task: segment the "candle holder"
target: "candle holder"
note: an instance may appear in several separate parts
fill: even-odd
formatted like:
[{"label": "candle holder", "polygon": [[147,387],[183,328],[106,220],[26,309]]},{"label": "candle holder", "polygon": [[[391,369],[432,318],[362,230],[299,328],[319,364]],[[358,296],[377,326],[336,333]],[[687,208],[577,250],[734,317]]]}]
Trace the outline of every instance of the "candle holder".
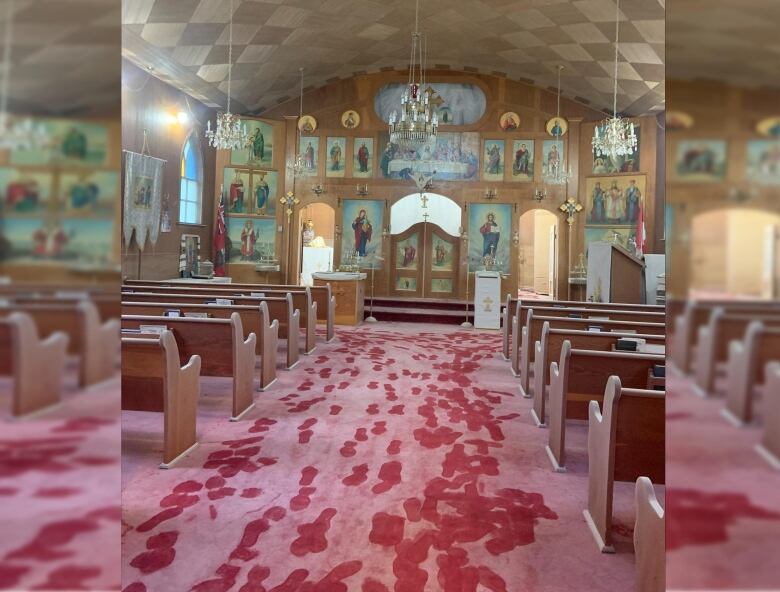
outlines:
[{"label": "candle holder", "polygon": [[366,185],[357,185],[356,188],[356,194],[359,196],[365,196],[369,194],[368,186]]}]

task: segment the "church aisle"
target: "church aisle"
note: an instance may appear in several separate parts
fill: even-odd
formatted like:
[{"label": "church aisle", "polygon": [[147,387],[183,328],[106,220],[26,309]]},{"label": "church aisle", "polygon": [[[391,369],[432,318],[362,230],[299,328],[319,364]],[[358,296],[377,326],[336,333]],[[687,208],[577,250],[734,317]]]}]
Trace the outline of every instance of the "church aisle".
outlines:
[{"label": "church aisle", "polygon": [[631,541],[633,483],[615,489],[617,555],[600,554],[582,517],[587,495],[586,425],[571,428],[569,473],[553,474],[543,447],[548,431],[534,427],[528,414],[531,402],[518,396],[517,385],[501,355],[501,333],[390,323],[338,330],[335,342],[323,344],[293,372],[284,372],[269,392],[256,394],[256,407],[242,422],[227,422],[228,381],[204,381],[198,420],[200,446],[171,471],[158,471],[151,438],[160,430],[140,413],[123,413],[123,576],[125,592],[159,591],[172,589],[205,591],[316,590],[382,591],[509,591],[632,590],[634,573]]}]

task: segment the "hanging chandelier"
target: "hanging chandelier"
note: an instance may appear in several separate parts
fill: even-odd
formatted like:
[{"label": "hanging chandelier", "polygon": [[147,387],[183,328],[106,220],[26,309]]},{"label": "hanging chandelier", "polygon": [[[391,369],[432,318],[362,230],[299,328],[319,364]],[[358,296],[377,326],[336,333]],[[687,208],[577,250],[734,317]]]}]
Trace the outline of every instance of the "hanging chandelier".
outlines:
[{"label": "hanging chandelier", "polygon": [[288,171],[295,177],[301,176],[306,168],[306,162],[304,156],[300,151],[301,142],[300,141],[301,134],[300,129],[300,123],[303,116],[303,75],[304,69],[299,67],[300,75],[300,92],[299,115],[298,121],[296,127],[296,155],[294,160],[287,165]]},{"label": "hanging chandelier", "polygon": [[230,1],[229,38],[228,77],[227,99],[226,112],[221,112],[217,114],[216,128],[212,131],[209,119],[205,134],[211,146],[218,149],[227,150],[239,150],[245,148],[249,143],[249,138],[246,127],[237,115],[231,113],[230,109],[232,76],[233,4],[233,0]]},{"label": "hanging chandelier", "polygon": [[[558,157],[556,161],[551,162],[548,157],[548,162],[544,163],[543,170],[543,176],[545,184],[556,185],[563,185],[569,182],[572,175],[570,167],[567,168],[567,164],[563,154],[562,145],[560,140],[561,136],[560,130],[555,135],[555,146]],[[558,71],[557,104],[556,119],[560,119],[561,72],[565,66],[559,64]]]},{"label": "hanging chandelier", "polygon": [[638,144],[633,123],[617,115],[618,56],[619,32],[619,0],[616,0],[615,52],[614,65],[613,118],[606,119],[595,128],[592,145],[597,155],[609,157],[614,163],[617,156],[626,156],[632,154]]},{"label": "hanging chandelier", "polygon": [[419,0],[417,0],[415,15],[415,29],[412,35],[412,46],[407,86],[401,98],[401,110],[400,115],[395,111],[391,114],[389,122],[390,142],[408,148],[416,149],[435,143],[438,127],[438,118],[430,103],[430,93],[424,89],[426,82],[424,52],[419,31]]},{"label": "hanging chandelier", "polygon": [[31,118],[26,118],[16,121],[12,121],[7,109],[11,70],[11,60],[14,6],[14,0],[5,0],[6,7],[3,52],[3,74],[0,83],[0,149],[9,150],[27,150],[44,147],[49,143],[49,135],[43,124],[35,124]]}]

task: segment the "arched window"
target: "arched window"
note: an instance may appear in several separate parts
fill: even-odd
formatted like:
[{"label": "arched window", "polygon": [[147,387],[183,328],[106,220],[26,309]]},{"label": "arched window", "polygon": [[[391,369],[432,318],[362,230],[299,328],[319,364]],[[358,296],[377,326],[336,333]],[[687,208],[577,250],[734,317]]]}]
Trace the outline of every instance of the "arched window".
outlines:
[{"label": "arched window", "polygon": [[203,166],[201,151],[197,138],[193,132],[187,137],[182,151],[181,164],[181,172],[179,212],[179,223],[200,224],[202,219],[202,200]]}]

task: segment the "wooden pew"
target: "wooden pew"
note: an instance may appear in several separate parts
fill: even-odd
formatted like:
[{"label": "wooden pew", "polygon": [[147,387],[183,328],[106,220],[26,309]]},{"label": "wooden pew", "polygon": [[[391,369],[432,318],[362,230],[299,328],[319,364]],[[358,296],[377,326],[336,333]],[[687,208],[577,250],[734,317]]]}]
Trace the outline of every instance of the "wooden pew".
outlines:
[{"label": "wooden pew", "polygon": [[101,324],[95,304],[87,300],[77,301],[64,300],[55,304],[17,304],[12,307],[0,307],[0,317],[8,316],[14,311],[23,312],[31,316],[36,325],[39,334],[43,339],[58,331],[68,335],[68,354],[79,357],[79,386],[84,388],[105,380],[115,375],[119,346],[119,323],[116,318]]},{"label": "wooden pew", "polygon": [[[507,294],[502,313],[502,338],[503,346],[502,350],[504,359],[509,361],[510,351],[510,343],[512,328],[512,319],[516,316],[518,302],[527,307],[538,306],[553,308],[559,307],[592,310],[602,310],[606,309],[618,311],[642,311],[660,314],[664,313],[664,307],[659,305],[612,303],[599,303],[580,301],[519,299]],[[524,319],[520,323],[521,328],[524,323]]]},{"label": "wooden pew", "polygon": [[748,300],[721,301],[723,300],[704,301],[688,300],[684,312],[676,318],[674,325],[674,333],[671,337],[670,348],[670,362],[680,371],[686,374],[690,374],[699,334],[699,328],[707,324],[714,310],[720,308],[727,312],[739,314],[777,314],[780,310],[780,303],[773,303],[768,301]]},{"label": "wooden pew", "polygon": [[324,286],[310,286],[263,284],[231,283],[227,284],[205,284],[201,282],[182,282],[135,280],[125,280],[123,287],[135,289],[140,286],[164,286],[181,287],[201,289],[205,288],[209,289],[226,290],[232,293],[243,293],[262,292],[269,293],[304,292],[309,291],[312,301],[317,304],[317,320],[324,322],[326,326],[326,341],[331,342],[335,336],[335,298],[332,294],[330,283]]},{"label": "wooden pew", "polygon": [[58,304],[64,302],[68,302],[77,303],[78,301],[87,300],[95,305],[101,322],[106,322],[113,319],[118,319],[121,315],[121,301],[118,293],[110,294],[92,294],[87,298],[83,298],[76,295],[69,295],[63,292],[60,296],[56,293],[50,294],[39,294],[37,295],[25,294],[8,295],[9,299],[16,304]]},{"label": "wooden pew", "polygon": [[[303,353],[308,354],[313,352],[316,346],[316,320],[317,304],[312,299],[310,292],[263,292],[261,297],[260,292],[254,292],[254,297],[249,294],[241,295],[234,293],[224,293],[218,290],[200,288],[152,287],[141,290],[124,291],[122,295],[123,300],[127,301],[129,295],[141,295],[146,296],[159,295],[169,300],[183,294],[188,297],[200,297],[202,302],[212,301],[218,298],[230,300],[235,304],[242,305],[253,305],[265,298],[286,298],[288,294],[292,297],[294,309],[300,311],[299,326],[304,328],[305,340],[303,346]],[[280,328],[284,334],[284,320],[280,318]]]},{"label": "wooden pew", "polygon": [[725,372],[731,342],[735,340],[740,341],[744,338],[749,325],[754,321],[760,321],[768,327],[780,327],[780,309],[777,315],[770,316],[764,315],[759,316],[727,313],[723,308],[717,308],[712,311],[708,324],[699,328],[699,334],[695,353],[696,361],[693,367],[694,373],[694,383],[704,396],[713,393],[715,388],[716,376],[721,376]]},{"label": "wooden pew", "polygon": [[[512,357],[512,366],[513,374],[520,377],[519,390],[524,397],[530,397],[530,373],[535,353],[533,348],[536,341],[540,339],[544,322],[550,322],[550,328],[576,330],[587,330],[589,326],[594,325],[602,327],[604,331],[617,332],[629,332],[634,331],[645,334],[661,335],[665,334],[665,325],[661,322],[641,322],[629,320],[611,320],[580,319],[558,316],[537,315],[537,310],[533,309],[528,311],[525,325],[520,332],[521,337],[517,348],[513,344]],[[512,323],[519,321],[517,316]]]},{"label": "wooden pew", "polygon": [[13,386],[11,412],[13,416],[21,416],[30,414],[60,402],[68,340],[68,335],[57,330],[44,339],[40,339],[35,323],[30,315],[20,312],[15,312],[4,318],[0,318],[0,375],[13,377]]},{"label": "wooden pew", "polygon": [[766,376],[766,386],[764,400],[764,426],[761,441],[756,447],[756,451],[775,469],[780,470],[780,362],[773,362],[768,364],[764,371]]},{"label": "wooden pew", "polygon": [[254,406],[253,397],[253,377],[255,366],[256,335],[250,332],[245,340],[240,314],[232,312],[229,319],[173,317],[130,315],[121,316],[122,329],[140,329],[142,325],[165,326],[175,338],[181,362],[185,362],[193,355],[198,355],[201,360],[200,376],[232,377],[232,410],[231,421],[237,421]]},{"label": "wooden pew", "polygon": [[655,366],[665,364],[665,356],[661,355],[618,352],[607,352],[573,349],[570,342],[566,341],[562,345],[559,363],[553,362],[550,369],[549,404],[549,438],[546,450],[555,471],[565,472],[565,439],[567,419],[587,419],[590,401],[602,402],[606,386],[610,377],[615,375],[631,389],[648,389],[648,371]]},{"label": "wooden pew", "polygon": [[780,361],[780,328],[776,325],[770,327],[756,320],[748,326],[743,341],[732,341],[729,345],[729,356],[727,364],[726,408],[721,410],[721,414],[733,424],[740,426],[751,422],[753,418],[753,404],[756,388],[764,385],[764,401],[769,394],[770,387],[767,381],[769,377],[766,373],[769,362]]},{"label": "wooden pew", "polygon": [[[261,303],[266,302],[269,318],[278,321],[278,337],[287,341],[287,369],[292,369],[299,363],[300,319],[300,311],[294,308],[292,294],[287,294],[283,297],[247,298],[240,301],[245,304],[239,303],[237,298],[232,299],[234,309],[244,315],[244,310],[251,309],[258,310]],[[213,312],[214,316],[222,306],[205,303],[214,299],[208,297],[179,294],[155,294],[133,293],[123,295],[123,306],[128,303],[144,303],[154,305],[165,305],[169,308],[177,308],[177,305],[186,306],[204,306],[208,308],[200,312]],[[261,322],[256,315],[252,313],[252,318],[247,318],[244,323],[248,330],[254,331],[258,335],[262,335],[258,330]],[[261,338],[258,343],[263,343]]]},{"label": "wooden pew", "polygon": [[635,578],[635,592],[665,592],[665,511],[658,501],[654,491],[652,481],[647,477],[641,476],[636,480],[635,493],[635,502],[634,551],[636,559]]},{"label": "wooden pew", "polygon": [[646,476],[654,483],[665,484],[665,392],[623,388],[619,376],[611,376],[605,387],[602,411],[597,401],[589,402],[588,446],[588,502],[583,514],[601,552],[614,553],[611,543],[613,490],[615,481],[635,482],[639,477]]},{"label": "wooden pew", "polygon": [[122,363],[121,394],[123,410],[164,412],[164,432],[163,461],[159,468],[169,468],[197,446],[196,431],[197,404],[199,396],[199,378],[201,358],[194,354],[185,366],[180,367],[180,358],[174,337],[170,331],[164,331],[160,336],[122,337],[121,342]]},{"label": "wooden pew", "polygon": [[538,427],[546,427],[546,400],[549,378],[548,371],[552,362],[559,359],[563,343],[568,340],[573,348],[586,350],[601,351],[613,351],[619,338],[644,339],[649,345],[660,346],[665,345],[665,335],[620,333],[616,332],[597,332],[578,330],[551,329],[549,321],[543,323],[540,339],[534,344],[533,381],[533,387],[531,393],[533,397],[533,405],[531,411],[531,416]]},{"label": "wooden pew", "polygon": [[[225,306],[183,303],[135,302],[125,302],[122,307],[125,315],[164,317],[167,310],[179,310],[182,315],[189,313],[208,314],[209,318],[230,319],[233,313],[238,313],[245,331],[253,333],[257,336],[255,354],[260,357],[260,391],[266,390],[277,380],[276,370],[279,324],[277,319],[269,323],[269,316],[266,302],[262,302],[257,306]],[[297,361],[297,357],[293,356],[294,365]],[[288,364],[291,359],[288,350]]]}]

